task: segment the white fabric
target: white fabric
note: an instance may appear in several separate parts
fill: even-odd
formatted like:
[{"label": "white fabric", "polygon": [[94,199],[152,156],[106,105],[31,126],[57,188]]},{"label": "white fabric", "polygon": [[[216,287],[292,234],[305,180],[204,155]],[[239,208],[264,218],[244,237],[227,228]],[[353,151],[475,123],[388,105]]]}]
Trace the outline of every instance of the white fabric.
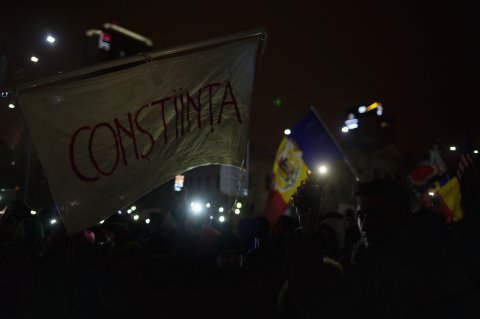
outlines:
[{"label": "white fabric", "polygon": [[206,164],[222,164],[240,166],[246,147],[250,107],[258,39],[251,39],[199,52],[166,58],[128,69],[73,82],[32,89],[22,92],[19,96],[21,106],[52,194],[69,234],[99,222],[134,201],[154,188],[189,169]]}]

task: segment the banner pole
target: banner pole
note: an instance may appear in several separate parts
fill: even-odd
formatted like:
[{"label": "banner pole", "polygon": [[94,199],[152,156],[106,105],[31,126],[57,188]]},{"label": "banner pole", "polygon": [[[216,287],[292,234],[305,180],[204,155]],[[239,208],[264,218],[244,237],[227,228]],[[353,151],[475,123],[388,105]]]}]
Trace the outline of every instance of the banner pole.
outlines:
[{"label": "banner pole", "polygon": [[359,177],[356,171],[349,161],[339,144],[332,134],[329,128],[325,124],[314,107],[310,105],[310,109],[314,114],[320,122],[325,129],[327,133],[334,142],[338,150],[339,150],[343,157],[345,162],[350,169],[355,178],[357,182],[360,181]]},{"label": "banner pole", "polygon": [[[37,81],[33,81],[18,85],[15,89],[18,92],[40,86],[46,85],[65,80],[77,77],[85,76],[93,73],[121,66],[157,59],[176,54],[182,54],[191,51],[207,47],[211,47],[256,37],[261,37],[261,41],[266,41],[267,33],[265,27],[257,29],[216,38],[197,42],[186,45],[171,48],[150,53],[148,52],[134,56],[128,57],[99,64],[66,73],[45,78]],[[262,46],[262,55],[265,46]]]}]

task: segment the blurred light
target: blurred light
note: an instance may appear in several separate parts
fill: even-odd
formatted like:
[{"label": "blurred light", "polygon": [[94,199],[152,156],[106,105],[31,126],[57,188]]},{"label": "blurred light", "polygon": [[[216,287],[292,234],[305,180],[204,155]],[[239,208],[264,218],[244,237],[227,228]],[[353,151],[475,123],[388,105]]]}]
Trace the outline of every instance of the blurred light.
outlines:
[{"label": "blurred light", "polygon": [[127,212],[127,214],[131,214],[132,210],[131,212],[131,209],[128,209]]},{"label": "blurred light", "polygon": [[283,100],[280,98],[275,98],[273,101],[274,105],[278,107],[283,105]]},{"label": "blurred light", "polygon": [[429,192],[428,195],[432,197],[435,195],[434,192]]},{"label": "blurred light", "polygon": [[150,219],[147,218],[145,221],[146,224],[149,224],[150,223]]},{"label": "blurred light", "polygon": [[377,102],[372,103],[370,106],[369,105],[366,109],[366,112],[370,111],[379,107],[380,105],[381,107],[381,104]]},{"label": "blurred light", "polygon": [[454,146],[450,146],[450,151],[456,151],[456,147]]},{"label": "blurred light", "polygon": [[212,219],[214,218],[211,214],[210,219],[210,220],[214,220]]},{"label": "blurred light", "polygon": [[16,162],[15,164],[15,161],[12,161],[11,164],[13,166],[15,166]]},{"label": "blurred light", "polygon": [[203,205],[199,204],[201,203],[195,202],[191,202],[191,206],[193,213],[198,214],[202,211],[202,207]]},{"label": "blurred light", "polygon": [[210,208],[211,206],[211,204],[210,203],[206,203],[205,207],[206,205],[206,208]]},{"label": "blurred light", "polygon": [[223,216],[224,215],[220,216],[218,220],[219,220],[219,222],[223,223],[225,221],[225,217]]},{"label": "blurred light", "polygon": [[478,150],[474,150],[474,154],[478,154],[479,151]]},{"label": "blurred light", "polygon": [[102,220],[98,223],[103,224],[104,222],[104,220]]},{"label": "blurred light", "polygon": [[320,166],[318,170],[319,170],[319,173],[323,175],[327,173],[328,170],[326,166],[322,165],[323,166]]},{"label": "blurred light", "polygon": [[383,114],[383,108],[381,104],[379,104],[377,110],[377,115],[380,116]]},{"label": "blurred light", "polygon": [[242,208],[242,203],[241,202],[237,202],[236,207],[238,208]]},{"label": "blurred light", "polygon": [[348,133],[349,129],[348,127],[344,126],[345,127],[341,127],[343,128],[341,129],[343,133]]},{"label": "blurred light", "polygon": [[235,209],[235,213],[236,215],[240,214],[240,209],[236,208],[238,209]]},{"label": "blurred light", "polygon": [[51,219],[50,221],[50,225],[51,223],[52,225],[56,223],[58,221],[55,219]]},{"label": "blurred light", "polygon": [[139,215],[134,215],[133,218],[136,222],[139,218]]},{"label": "blurred light", "polygon": [[34,210],[32,210],[30,211],[31,215],[36,215],[37,212]]},{"label": "blurred light", "polygon": [[37,63],[39,60],[37,57],[33,56],[32,55],[31,60],[32,62]]},{"label": "blurred light", "polygon": [[46,39],[46,41],[52,44],[54,43],[56,39],[54,37],[50,35],[48,35]]},{"label": "blurred light", "polygon": [[224,208],[222,207],[220,207],[218,211],[221,213],[224,212]]},{"label": "blurred light", "polygon": [[349,119],[345,121],[345,125],[346,125],[348,129],[354,129],[358,128],[358,119],[354,118],[350,119]]},{"label": "blurred light", "polygon": [[289,135],[291,134],[291,130],[289,129],[285,129],[284,132],[284,134],[288,136]]},{"label": "blurred light", "polygon": [[358,108],[358,112],[361,113],[365,113],[366,111],[366,106],[361,106]]},{"label": "blurred light", "polygon": [[136,210],[136,206],[132,206],[131,209],[131,211],[135,211]]},{"label": "blurred light", "polygon": [[120,210],[117,211],[118,214],[122,214],[122,211]]},{"label": "blurred light", "polygon": [[15,107],[16,106],[12,103],[10,103],[8,107],[11,109],[14,109]]}]

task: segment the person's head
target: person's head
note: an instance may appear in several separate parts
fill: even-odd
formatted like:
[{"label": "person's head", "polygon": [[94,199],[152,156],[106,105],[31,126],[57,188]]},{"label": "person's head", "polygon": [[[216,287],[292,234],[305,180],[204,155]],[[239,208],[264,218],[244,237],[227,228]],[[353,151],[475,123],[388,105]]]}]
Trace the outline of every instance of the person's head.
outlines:
[{"label": "person's head", "polygon": [[393,180],[387,179],[381,179],[368,182],[357,185],[356,194],[358,201],[358,207],[356,213],[360,232],[361,232],[367,247],[374,247],[386,243],[408,224],[411,216],[409,202],[409,195],[406,189],[399,183]]},{"label": "person's head", "polygon": [[218,267],[224,269],[238,269],[241,267],[243,260],[242,249],[240,240],[232,233],[223,233],[217,240],[216,246],[217,248],[217,255],[216,262]]}]

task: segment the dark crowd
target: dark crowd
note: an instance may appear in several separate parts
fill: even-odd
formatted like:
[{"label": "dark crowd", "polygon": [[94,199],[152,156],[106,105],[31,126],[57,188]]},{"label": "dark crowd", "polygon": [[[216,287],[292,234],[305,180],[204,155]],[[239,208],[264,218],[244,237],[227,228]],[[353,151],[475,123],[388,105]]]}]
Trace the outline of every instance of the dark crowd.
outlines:
[{"label": "dark crowd", "polygon": [[44,209],[33,215],[23,201],[13,200],[0,218],[0,318],[310,318],[480,318],[480,215],[478,182],[474,182],[464,196],[465,219],[455,223],[446,223],[443,217],[433,209],[421,208],[412,213],[410,196],[403,184],[394,180],[381,179],[355,185],[355,194],[358,200],[358,209],[344,212],[321,212],[322,186],[316,177],[310,176],[297,191],[293,201],[297,215],[280,217],[272,228],[264,217],[244,217],[233,223],[219,223],[204,216],[191,214],[186,198],[176,193],[167,209],[152,208],[146,215],[151,222],[136,222],[126,213],[116,213],[102,223],[71,236],[67,234],[55,210]]}]

